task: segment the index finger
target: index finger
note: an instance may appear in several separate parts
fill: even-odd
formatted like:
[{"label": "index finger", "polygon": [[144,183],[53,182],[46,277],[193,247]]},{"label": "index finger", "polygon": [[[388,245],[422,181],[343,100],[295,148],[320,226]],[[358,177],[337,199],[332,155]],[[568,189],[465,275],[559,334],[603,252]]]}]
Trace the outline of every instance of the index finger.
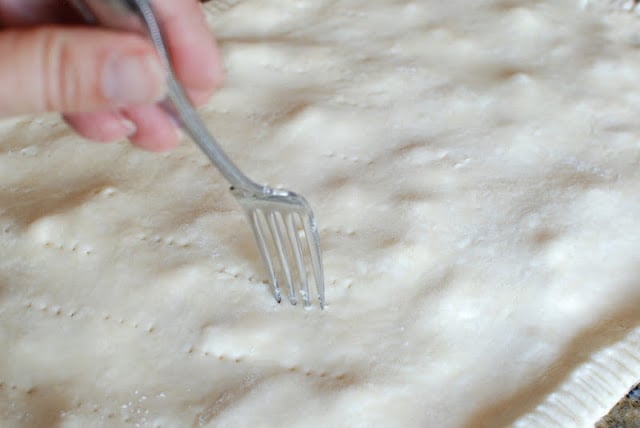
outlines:
[{"label": "index finger", "polygon": [[177,77],[196,101],[202,101],[210,96],[214,89],[222,83],[223,77],[223,70],[217,45],[214,37],[206,22],[204,11],[197,0],[154,0],[153,5],[165,35],[169,51]]}]

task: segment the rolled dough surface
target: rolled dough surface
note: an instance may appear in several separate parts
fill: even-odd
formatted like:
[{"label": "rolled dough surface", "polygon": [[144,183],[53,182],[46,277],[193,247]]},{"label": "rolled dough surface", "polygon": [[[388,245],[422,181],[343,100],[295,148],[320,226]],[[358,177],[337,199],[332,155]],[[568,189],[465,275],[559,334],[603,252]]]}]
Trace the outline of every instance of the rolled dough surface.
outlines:
[{"label": "rolled dough surface", "polygon": [[208,20],[221,44],[227,71],[227,82],[201,113],[232,158],[257,181],[290,188],[308,197],[318,217],[327,279],[327,311],[277,304],[272,297],[248,227],[225,182],[190,141],[166,154],[145,153],[126,144],[100,145],[82,141],[54,116],[6,119],[0,122],[0,420],[2,427],[409,427],[592,426],[640,377],[637,328],[640,324],[640,207],[639,34],[636,14],[605,2],[566,0],[517,1],[277,0],[237,0],[208,4]]}]

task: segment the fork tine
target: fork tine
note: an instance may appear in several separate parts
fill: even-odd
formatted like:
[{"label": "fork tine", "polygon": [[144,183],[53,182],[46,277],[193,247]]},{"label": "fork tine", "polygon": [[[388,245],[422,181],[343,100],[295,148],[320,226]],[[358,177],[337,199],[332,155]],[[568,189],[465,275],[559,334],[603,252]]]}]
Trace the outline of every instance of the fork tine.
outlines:
[{"label": "fork tine", "polygon": [[276,274],[265,238],[263,228],[260,219],[260,214],[259,210],[254,210],[249,212],[250,224],[255,236],[260,255],[265,266],[266,266],[272,285],[275,299],[279,304],[281,301],[281,294]]},{"label": "fork tine", "polygon": [[300,240],[296,229],[295,214],[291,213],[286,216],[287,232],[294,256],[301,286],[301,292],[304,302],[305,307],[309,307],[311,305],[309,295],[309,288],[306,270],[304,264],[304,257]]},{"label": "fork tine", "polygon": [[306,216],[303,216],[302,221],[306,236],[307,243],[312,264],[313,274],[320,303],[321,309],[324,309],[325,305],[324,276],[322,266],[321,252],[319,242],[319,236],[315,219],[312,212],[308,211]]},{"label": "fork tine", "polygon": [[276,212],[270,211],[267,216],[269,228],[274,239],[276,248],[279,255],[280,265],[288,284],[289,292],[289,299],[292,305],[297,305],[297,299],[290,266],[291,266],[288,254],[284,245],[282,234]]}]

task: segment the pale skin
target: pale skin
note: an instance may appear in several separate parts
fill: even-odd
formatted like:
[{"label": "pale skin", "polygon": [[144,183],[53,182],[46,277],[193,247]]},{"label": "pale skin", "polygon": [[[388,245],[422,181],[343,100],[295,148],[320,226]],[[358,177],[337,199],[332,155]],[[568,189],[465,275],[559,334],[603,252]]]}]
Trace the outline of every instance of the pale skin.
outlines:
[{"label": "pale skin", "polygon": [[[74,130],[86,138],[100,142],[120,141],[127,138],[135,145],[148,150],[159,151],[170,149],[178,143],[179,137],[176,126],[156,104],[166,94],[165,78],[161,63],[151,43],[142,36],[88,27],[82,24],[64,0],[0,0],[0,117],[49,112],[59,112]],[[153,4],[166,34],[168,45],[177,76],[196,105],[205,103],[223,80],[223,71],[215,40],[207,26],[200,4],[195,0],[153,0]]]}]

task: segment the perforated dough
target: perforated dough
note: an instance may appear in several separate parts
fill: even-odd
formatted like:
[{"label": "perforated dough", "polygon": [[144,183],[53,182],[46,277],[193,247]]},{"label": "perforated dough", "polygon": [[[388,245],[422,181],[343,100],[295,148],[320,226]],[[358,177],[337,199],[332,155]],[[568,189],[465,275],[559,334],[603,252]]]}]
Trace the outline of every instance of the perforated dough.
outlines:
[{"label": "perforated dough", "polygon": [[144,153],[124,143],[105,146],[81,141],[54,117],[20,118],[0,121],[0,420],[3,427],[408,427],[591,426],[640,376],[640,365],[630,344],[638,344],[631,331],[639,325],[640,184],[638,20],[632,13],[600,8],[592,2],[573,0],[510,1],[244,0],[209,6],[209,21],[221,43],[227,69],[226,85],[201,112],[235,161],[258,181],[291,188],[307,196],[318,216],[327,278],[327,311],[274,303],[249,230],[224,181],[189,141],[167,154]]}]

